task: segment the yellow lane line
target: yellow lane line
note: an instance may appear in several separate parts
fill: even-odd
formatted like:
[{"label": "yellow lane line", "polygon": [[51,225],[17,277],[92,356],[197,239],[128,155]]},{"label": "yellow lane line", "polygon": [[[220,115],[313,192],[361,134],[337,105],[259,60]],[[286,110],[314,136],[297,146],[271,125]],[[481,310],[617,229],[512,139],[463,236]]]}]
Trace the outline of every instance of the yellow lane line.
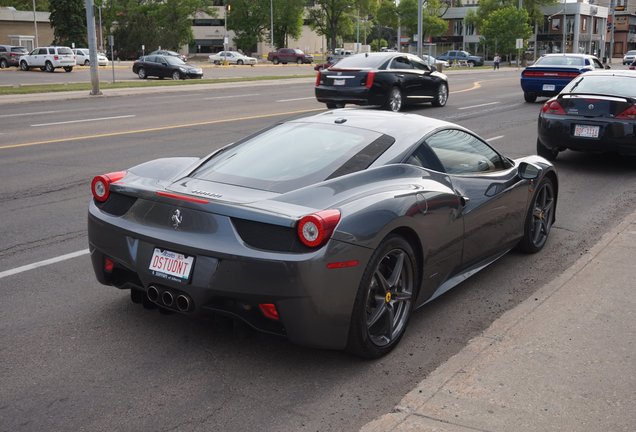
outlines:
[{"label": "yellow lane line", "polygon": [[472,87],[466,89],[453,91],[452,91],[448,93],[453,94],[465,92],[475,90],[481,88],[481,81],[476,81],[478,82],[474,82]]},{"label": "yellow lane line", "polygon": [[216,124],[265,118],[280,116],[288,116],[310,112],[323,111],[324,108],[302,110],[250,116],[232,118],[193,123],[159,127],[135,130],[89,135],[40,141],[2,146],[0,146],[0,150],[57,143],[82,140],[117,136],[143,133],[174,129]]}]

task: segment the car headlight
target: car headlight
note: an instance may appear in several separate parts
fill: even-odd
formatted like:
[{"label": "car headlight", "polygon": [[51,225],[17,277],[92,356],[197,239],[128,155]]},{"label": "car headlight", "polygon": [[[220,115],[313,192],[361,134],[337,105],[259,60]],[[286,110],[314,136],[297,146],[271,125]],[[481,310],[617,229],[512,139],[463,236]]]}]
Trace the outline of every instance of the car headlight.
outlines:
[{"label": "car headlight", "polygon": [[187,69],[183,67],[179,67],[179,69],[180,71],[185,73],[186,71],[187,73]]}]

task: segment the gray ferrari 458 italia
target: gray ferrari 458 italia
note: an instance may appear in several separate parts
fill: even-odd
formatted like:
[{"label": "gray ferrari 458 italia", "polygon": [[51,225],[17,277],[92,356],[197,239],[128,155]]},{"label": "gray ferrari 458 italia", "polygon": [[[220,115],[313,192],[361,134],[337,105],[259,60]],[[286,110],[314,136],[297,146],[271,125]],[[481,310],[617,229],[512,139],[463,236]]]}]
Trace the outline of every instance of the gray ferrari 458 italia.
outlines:
[{"label": "gray ferrari 458 italia", "polygon": [[242,320],[260,331],[285,336],[295,343],[316,347],[345,350],[367,358],[378,358],[392,349],[404,334],[411,313],[516,247],[531,254],[543,249],[555,219],[558,179],[553,165],[537,155],[511,160],[496,151],[480,137],[458,125],[417,115],[354,109],[340,109],[282,122],[198,159],[190,157],[158,159],[121,171],[94,177],[88,217],[89,244],[94,271],[100,283],[130,290],[133,301],[185,314],[221,314]]}]

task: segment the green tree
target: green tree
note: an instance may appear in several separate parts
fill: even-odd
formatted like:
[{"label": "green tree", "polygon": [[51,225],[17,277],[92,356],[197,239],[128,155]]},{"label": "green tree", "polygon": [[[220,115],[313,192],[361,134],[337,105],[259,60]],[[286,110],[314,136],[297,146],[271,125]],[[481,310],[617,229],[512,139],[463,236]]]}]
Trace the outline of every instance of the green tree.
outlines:
[{"label": "green tree", "polygon": [[[0,7],[13,7],[20,11],[33,11],[33,4],[32,0],[0,0]],[[49,11],[49,4],[48,0],[36,0],[35,4],[37,11]]]},{"label": "green tree", "polygon": [[54,30],[54,39],[52,43],[56,45],[71,46],[72,42],[77,47],[84,47],[88,45],[87,40],[87,34],[86,13],[83,0],[49,0],[50,23]]},{"label": "green tree", "polygon": [[[307,0],[273,0],[274,22],[274,45],[277,47],[285,47],[289,46],[289,38],[297,39],[301,36],[303,24],[304,8]],[[266,26],[268,30],[271,24],[268,19]]]},{"label": "green tree", "polygon": [[[443,35],[447,31],[448,25],[447,21],[442,18],[448,8],[448,4],[439,0],[429,0],[423,5],[422,16],[422,40],[432,37]],[[418,30],[418,25],[417,21],[418,11],[417,0],[401,0],[398,9],[398,13],[400,17],[402,28],[405,34],[415,35]]]},{"label": "green tree", "polygon": [[379,25],[394,28],[398,28],[398,9],[396,5],[394,0],[382,0],[377,11],[376,17],[376,21]]},{"label": "green tree", "polygon": [[270,28],[270,0],[232,0],[227,3],[231,4],[231,11],[228,17],[227,24],[228,29],[233,30],[235,34],[234,41],[238,48],[246,52],[252,52],[256,51],[257,43],[265,40],[265,30]]},{"label": "green tree", "polygon": [[315,0],[314,7],[308,9],[310,25],[320,35],[327,37],[329,49],[334,50],[337,46],[337,39],[339,35],[350,34],[352,29],[353,21],[350,13],[355,13],[355,5],[349,0]]},{"label": "green tree", "polygon": [[529,17],[526,9],[518,9],[514,6],[507,6],[490,13],[482,22],[480,29],[481,38],[482,42],[489,48],[503,54],[512,54],[515,52],[516,38],[527,39],[532,35],[532,28],[528,23]]}]

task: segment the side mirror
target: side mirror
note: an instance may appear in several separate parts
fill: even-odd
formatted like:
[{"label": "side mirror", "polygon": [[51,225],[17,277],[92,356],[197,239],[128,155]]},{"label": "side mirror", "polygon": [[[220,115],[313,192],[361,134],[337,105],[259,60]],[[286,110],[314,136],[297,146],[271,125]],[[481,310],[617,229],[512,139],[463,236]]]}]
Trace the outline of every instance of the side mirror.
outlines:
[{"label": "side mirror", "polygon": [[527,180],[533,180],[538,178],[542,172],[542,168],[539,166],[531,163],[525,162],[521,162],[518,169],[518,173],[521,178]]}]

